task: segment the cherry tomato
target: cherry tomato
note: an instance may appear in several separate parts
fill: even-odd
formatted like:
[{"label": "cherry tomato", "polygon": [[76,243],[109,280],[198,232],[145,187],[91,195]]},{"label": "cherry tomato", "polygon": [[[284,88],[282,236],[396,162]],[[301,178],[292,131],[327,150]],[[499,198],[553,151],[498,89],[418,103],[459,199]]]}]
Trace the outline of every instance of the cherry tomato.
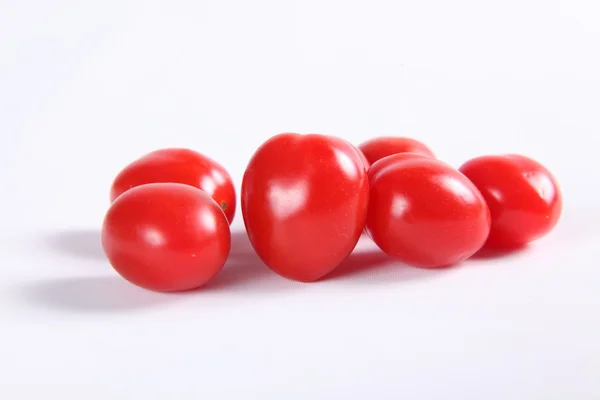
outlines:
[{"label": "cherry tomato", "polygon": [[407,153],[399,153],[384,157],[375,162],[369,169],[369,174],[377,174],[381,170],[385,168],[389,165],[394,165],[399,162],[406,160],[421,159],[430,159],[431,157],[423,154],[417,153],[405,152]]},{"label": "cherry tomato", "polygon": [[424,144],[414,139],[403,137],[378,137],[365,142],[358,147],[371,165],[380,159],[398,153],[416,153],[435,158],[434,153]]},{"label": "cherry tomato", "polygon": [[368,203],[368,178],[360,158],[354,146],[339,138],[321,135],[280,134],[268,140],[254,154],[245,172],[242,187],[242,212],[249,238],[258,255],[275,272],[290,279],[307,282],[317,280],[333,270],[349,255],[357,243],[364,226]]},{"label": "cherry tomato", "polygon": [[102,229],[102,242],[105,253],[115,270],[124,278],[134,284],[147,289],[157,291],[181,291],[196,288],[206,283],[220,271],[228,256],[230,248],[230,229],[225,215],[217,203],[206,193],[189,185],[174,183],[153,183],[132,188],[117,198],[111,205],[105,217]]},{"label": "cherry tomato", "polygon": [[[415,157],[411,159],[394,156],[374,163],[369,172],[370,194],[367,228],[369,234],[377,245],[387,254],[408,264],[430,268],[451,266],[469,257],[482,247],[489,233],[490,227],[490,214],[482,196],[473,184],[457,170],[436,159]],[[385,168],[379,168],[377,163],[386,163]]]},{"label": "cherry tomato", "polygon": [[554,228],[560,217],[562,209],[562,196],[557,181],[545,167],[536,161],[521,155],[490,155],[476,158],[465,163],[460,169],[477,187],[484,197],[490,209],[492,220],[491,231],[485,247],[492,248],[505,248],[518,247],[544,236]]},{"label": "cherry tomato", "polygon": [[110,196],[112,202],[120,195],[131,188],[144,184],[166,182],[187,184],[198,188],[209,194],[222,208],[230,224],[234,219],[236,205],[236,198],[235,189],[231,178],[226,169],[215,161],[193,150],[176,148],[170,148],[154,151],[145,155],[128,165],[118,174],[113,183]]}]

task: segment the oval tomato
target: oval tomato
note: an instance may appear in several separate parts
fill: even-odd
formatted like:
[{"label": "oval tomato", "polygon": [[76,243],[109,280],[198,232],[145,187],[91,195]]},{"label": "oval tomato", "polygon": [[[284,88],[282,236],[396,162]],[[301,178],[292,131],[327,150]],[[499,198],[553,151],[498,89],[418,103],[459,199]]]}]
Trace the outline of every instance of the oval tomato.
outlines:
[{"label": "oval tomato", "polygon": [[319,279],[334,269],[351,253],[361,235],[366,217],[368,201],[368,179],[360,158],[354,146],[339,138],[321,135],[280,134],[265,142],[254,154],[245,172],[242,187],[242,212],[249,238],[258,255],[274,272],[291,279],[308,282]]},{"label": "oval tomato", "polygon": [[196,288],[206,283],[220,271],[228,256],[230,248],[230,233],[228,221],[220,208],[208,194],[189,185],[173,183],[154,183],[135,187],[119,196],[111,205],[104,219],[102,230],[102,242],[105,253],[111,264],[120,275],[135,285],[154,291],[180,291]]},{"label": "oval tomato", "polygon": [[415,153],[424,155],[435,159],[434,153],[424,144],[414,139],[403,137],[379,137],[367,141],[361,144],[359,148],[371,165],[382,158],[395,154],[402,153]]},{"label": "oval tomato", "polygon": [[112,202],[125,191],[137,186],[150,183],[181,183],[196,187],[207,193],[220,205],[230,224],[233,220],[236,207],[236,198],[235,189],[231,177],[224,167],[208,157],[193,150],[177,148],[170,148],[151,152],[141,157],[124,168],[117,176],[112,185],[110,196]]},{"label": "oval tomato", "polygon": [[[367,231],[377,245],[387,254],[406,263],[423,267],[443,267],[455,264],[471,256],[481,248],[489,234],[490,226],[490,214],[482,196],[474,185],[460,172],[448,165],[435,159],[414,157],[409,159],[394,156],[376,162],[369,171],[370,191],[369,209],[367,221]],[[378,167],[378,163],[387,163],[384,168]]]},{"label": "oval tomato", "polygon": [[478,188],[484,197],[490,209],[492,220],[491,232],[485,246],[491,248],[518,247],[544,236],[554,228],[560,217],[562,209],[562,196],[557,181],[545,167],[536,161],[522,155],[492,155],[475,158],[465,163],[460,169]]}]

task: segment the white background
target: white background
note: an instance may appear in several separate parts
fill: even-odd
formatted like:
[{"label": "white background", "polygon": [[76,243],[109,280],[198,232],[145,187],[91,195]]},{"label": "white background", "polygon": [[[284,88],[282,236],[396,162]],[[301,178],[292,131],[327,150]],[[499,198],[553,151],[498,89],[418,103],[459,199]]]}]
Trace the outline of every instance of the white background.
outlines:
[{"label": "white background", "polygon": [[[600,399],[600,230],[598,149],[600,129],[600,10],[597,1],[372,1],[313,0],[271,1],[33,1],[0,0],[0,223],[0,398],[105,399],[489,399]],[[255,148],[270,136],[283,131],[333,133],[356,143],[378,135],[405,135],[424,141],[443,159],[457,166],[472,156],[516,151],[536,158],[552,170],[562,185],[565,201],[563,218],[554,232],[523,252],[500,259],[474,259],[446,271],[425,271],[387,262],[366,239],[336,277],[314,284],[295,283],[274,275],[255,258],[245,236],[238,208],[231,261],[211,285],[194,293],[163,295],[140,290],[118,277],[103,257],[98,237],[113,177],[127,163],[148,151],[169,146],[194,147],[228,167],[238,186],[246,164]]]}]

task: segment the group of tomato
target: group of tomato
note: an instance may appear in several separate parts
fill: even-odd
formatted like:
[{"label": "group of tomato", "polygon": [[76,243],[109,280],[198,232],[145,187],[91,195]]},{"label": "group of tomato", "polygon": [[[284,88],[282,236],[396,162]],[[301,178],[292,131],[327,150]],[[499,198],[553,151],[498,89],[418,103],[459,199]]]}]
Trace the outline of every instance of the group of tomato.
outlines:
[{"label": "group of tomato", "polygon": [[[511,250],[549,233],[561,215],[562,199],[556,180],[546,168],[532,159],[519,155],[482,156],[471,160],[457,169],[437,159],[428,147],[412,138],[380,137],[356,147],[341,138],[314,134],[304,135],[287,133],[274,136],[259,147],[245,170],[241,191],[241,208],[248,237],[257,254],[270,269],[287,278],[305,282],[315,281],[330,273],[348,257],[365,231],[380,249],[392,257],[410,265],[428,268],[446,267],[463,261],[484,248]],[[164,149],[147,154],[125,167],[116,177],[111,190],[111,205],[102,224],[102,244],[109,261],[118,273],[133,284],[155,291],[181,291],[200,287],[216,276],[227,260],[231,244],[230,226],[236,210],[236,193],[230,174],[219,163],[195,151],[184,149]]]}]

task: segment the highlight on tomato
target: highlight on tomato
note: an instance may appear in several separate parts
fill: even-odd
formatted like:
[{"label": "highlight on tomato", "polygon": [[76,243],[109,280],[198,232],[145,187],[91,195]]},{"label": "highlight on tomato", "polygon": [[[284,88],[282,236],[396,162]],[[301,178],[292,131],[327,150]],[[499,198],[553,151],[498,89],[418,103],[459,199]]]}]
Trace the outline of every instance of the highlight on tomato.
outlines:
[{"label": "highlight on tomato", "polygon": [[314,281],[334,270],[352,251],[360,238],[366,220],[369,192],[368,179],[365,168],[355,147],[340,138],[325,135],[284,133],[274,136],[259,147],[252,157],[244,174],[241,193],[242,214],[250,241],[257,253],[267,266],[277,273],[290,279],[307,282]]}]

